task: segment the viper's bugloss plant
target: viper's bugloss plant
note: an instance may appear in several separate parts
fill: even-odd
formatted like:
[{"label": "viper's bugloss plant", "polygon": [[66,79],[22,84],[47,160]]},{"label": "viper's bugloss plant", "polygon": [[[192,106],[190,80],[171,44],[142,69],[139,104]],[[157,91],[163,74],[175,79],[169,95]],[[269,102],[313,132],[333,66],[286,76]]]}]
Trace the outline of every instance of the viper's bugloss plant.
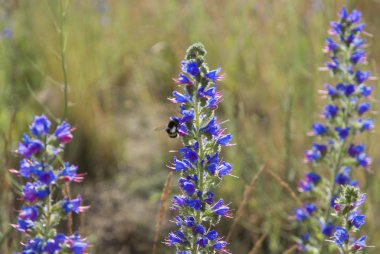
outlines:
[{"label": "viper's bugloss plant", "polygon": [[70,236],[57,232],[57,227],[61,221],[68,218],[69,214],[73,212],[78,214],[86,210],[89,207],[81,206],[82,200],[80,195],[75,198],[70,198],[66,190],[65,185],[74,182],[82,182],[84,174],[77,174],[78,166],[71,165],[67,162],[63,162],[60,156],[64,149],[65,144],[71,141],[73,137],[72,132],[74,129],[65,121],[58,125],[55,131],[51,133],[51,122],[43,115],[35,117],[30,127],[31,136],[24,134],[22,141],[18,146],[17,153],[24,158],[20,162],[18,170],[11,171],[25,180],[25,184],[21,188],[21,199],[23,203],[21,208],[18,212],[17,224],[13,225],[17,230],[25,234],[26,243],[23,243],[22,254],[37,253],[47,253],[51,254],[60,253],[71,253],[80,254],[85,253],[89,244],[76,233]]},{"label": "viper's bugloss plant", "polygon": [[[334,80],[335,84],[325,84],[325,90],[321,91],[327,102],[321,115],[322,120],[314,123],[310,135],[316,137],[311,149],[305,152],[305,162],[311,165],[314,170],[305,174],[304,179],[299,182],[298,190],[303,193],[307,202],[304,206],[294,210],[294,218],[301,223],[303,234],[298,240],[299,250],[308,253],[336,253],[337,248],[342,254],[357,253],[366,247],[366,236],[361,236],[358,241],[353,238],[354,234],[365,222],[365,216],[358,211],[359,206],[364,203],[365,195],[360,192],[358,181],[352,179],[352,172],[356,170],[369,170],[371,159],[366,153],[365,144],[359,143],[361,133],[373,130],[374,126],[374,120],[366,116],[371,110],[370,100],[373,86],[367,84],[372,78],[370,72],[360,70],[360,66],[366,64],[365,41],[361,36],[365,25],[360,23],[361,13],[355,9],[349,14],[344,6],[339,14],[339,22],[331,22],[329,33],[331,37],[327,37],[324,52],[331,58],[323,69],[329,71]],[[322,167],[327,168],[331,179],[322,177],[323,173]],[[325,244],[330,242],[334,244]]]},{"label": "viper's bugloss plant", "polygon": [[174,221],[178,227],[177,231],[169,233],[165,243],[170,246],[175,246],[178,254],[215,253],[223,252],[229,253],[226,247],[227,242],[223,241],[215,229],[215,225],[220,221],[221,217],[231,217],[231,213],[229,208],[222,199],[216,200],[212,191],[219,186],[224,177],[230,174],[232,169],[231,165],[222,159],[220,154],[222,146],[229,146],[232,136],[223,129],[215,114],[222,97],[221,91],[217,91],[218,86],[216,82],[221,81],[224,76],[220,74],[221,68],[210,71],[204,60],[206,50],[202,44],[196,43],[188,48],[185,59],[182,63],[182,71],[175,80],[182,92],[174,91],[170,101],[179,105],[181,116],[175,116],[170,119],[178,124],[177,129],[184,146],[179,151],[181,158],[175,158],[170,168],[181,175],[178,182],[182,194],[173,197],[171,209],[179,212]]}]

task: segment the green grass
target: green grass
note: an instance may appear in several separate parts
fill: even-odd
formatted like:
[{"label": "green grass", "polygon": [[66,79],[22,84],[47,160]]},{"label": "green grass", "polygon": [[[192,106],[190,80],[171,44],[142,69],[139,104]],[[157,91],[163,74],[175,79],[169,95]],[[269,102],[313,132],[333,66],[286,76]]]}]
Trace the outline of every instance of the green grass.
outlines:
[{"label": "green grass", "polygon": [[[302,162],[303,152],[312,143],[306,134],[324,102],[317,96],[317,91],[328,79],[327,75],[316,70],[327,61],[321,50],[329,23],[345,1],[263,0],[156,1],[150,0],[108,1],[108,12],[100,13],[95,1],[70,1],[66,23],[67,46],[66,52],[70,101],[69,120],[77,126],[75,142],[69,146],[68,158],[89,174],[86,184],[92,185],[125,173],[134,181],[118,179],[118,184],[127,192],[139,192],[155,201],[167,175],[163,163],[170,160],[168,150],[177,147],[178,140],[168,140],[164,134],[151,132],[155,127],[164,125],[176,109],[166,101],[174,86],[171,78],[177,75],[185,49],[193,42],[202,41],[208,50],[208,60],[212,68],[220,66],[227,75],[222,85],[224,100],[220,111],[221,117],[230,121],[224,125],[233,132],[237,146],[229,150],[225,157],[233,163],[235,178],[229,178],[219,192],[237,208],[245,185],[263,163],[294,186],[307,168]],[[6,3],[10,16],[0,27],[9,23],[13,28],[13,39],[0,39],[0,131],[8,132],[11,116],[15,111],[16,119],[11,131],[14,137],[12,149],[34,115],[44,111],[42,104],[59,117],[63,112],[63,79],[59,54],[59,35],[55,26],[59,24],[59,5],[52,1],[21,1]],[[244,216],[232,239],[231,248],[235,253],[247,253],[252,245],[252,240],[267,232],[261,253],[279,253],[291,245],[292,226],[288,219],[295,204],[282,188],[266,174],[260,178]],[[374,157],[373,168],[374,174],[368,175],[363,172],[356,172],[362,186],[368,194],[367,211],[368,221],[365,227],[371,245],[378,245],[380,221],[376,218],[380,205],[380,188],[378,170],[380,148],[375,141],[380,138],[379,131],[365,138],[370,145],[370,154]],[[375,63],[380,61],[380,44],[378,38],[380,2],[376,0],[348,1],[350,7],[356,7],[363,11],[364,20],[368,23],[367,31],[375,35],[369,39],[370,68],[373,73],[380,73]],[[367,253],[379,253],[380,247],[370,248]],[[224,223],[222,230],[227,233],[230,223]],[[29,92],[27,83],[35,93],[35,97]],[[102,246],[95,246],[97,250],[100,254]],[[144,160],[143,169],[138,160]],[[1,159],[5,156],[1,150]]]}]

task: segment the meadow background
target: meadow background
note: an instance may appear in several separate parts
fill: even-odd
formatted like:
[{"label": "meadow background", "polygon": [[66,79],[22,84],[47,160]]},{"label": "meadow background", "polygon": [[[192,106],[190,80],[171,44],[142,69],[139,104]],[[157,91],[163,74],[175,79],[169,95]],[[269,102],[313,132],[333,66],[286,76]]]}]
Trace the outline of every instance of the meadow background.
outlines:
[{"label": "meadow background", "polygon": [[[89,173],[83,185],[73,187],[73,192],[80,192],[91,209],[82,217],[75,220],[80,232],[86,234],[92,243],[91,253],[115,253],[130,254],[151,253],[156,219],[160,206],[160,196],[168,171],[165,165],[172,159],[169,151],[180,147],[180,139],[169,139],[164,131],[156,132],[154,128],[166,125],[169,117],[176,113],[176,107],[166,100],[174,88],[171,78],[177,76],[186,48],[194,42],[202,41],[208,51],[207,60],[211,68],[222,67],[226,77],[221,86],[225,97],[219,111],[220,118],[230,120],[225,126],[233,133],[236,146],[227,150],[223,157],[234,166],[234,174],[239,178],[227,177],[218,193],[237,210],[245,187],[262,164],[275,172],[295,190],[297,182],[308,168],[303,163],[303,151],[309,147],[312,140],[305,135],[318,115],[323,104],[316,91],[328,80],[328,75],[317,70],[327,60],[322,51],[329,22],[335,19],[342,5],[361,10],[369,32],[373,34],[374,38],[368,38],[369,68],[376,76],[380,71],[376,63],[380,63],[380,0],[349,1],[297,0],[159,0],[71,0],[68,5],[66,26],[67,46],[66,53],[70,106],[68,119],[76,128],[74,141],[68,145],[66,159],[79,165],[81,171]],[[1,138],[0,160],[1,164],[0,185],[0,253],[10,253],[10,249],[19,246],[20,235],[9,226],[16,218],[17,197],[12,191],[18,183],[9,176],[7,169],[17,166],[19,160],[14,153],[18,141],[35,114],[52,114],[60,118],[63,107],[63,79],[60,58],[60,43],[57,28],[60,19],[59,1],[53,0],[0,0],[0,126]],[[268,234],[257,253],[281,253],[292,245],[292,234],[296,233],[290,215],[296,204],[280,184],[267,174],[262,173],[250,197],[248,206],[232,236],[230,248],[233,253],[247,253],[260,236]],[[369,153],[373,158],[373,173],[354,172],[368,196],[366,207],[367,222],[363,231],[369,234],[368,245],[378,245],[365,253],[380,253],[380,221],[377,214],[380,209],[380,178],[379,173],[380,147],[377,143],[380,134],[377,130],[369,136],[363,136],[370,149]],[[159,238],[161,242],[173,225],[167,221],[174,216],[168,211]],[[233,220],[224,220],[219,230],[227,234]],[[166,249],[160,243],[158,253],[173,253],[174,249]],[[174,179],[171,194],[179,192]],[[376,86],[375,98],[380,94]]]}]

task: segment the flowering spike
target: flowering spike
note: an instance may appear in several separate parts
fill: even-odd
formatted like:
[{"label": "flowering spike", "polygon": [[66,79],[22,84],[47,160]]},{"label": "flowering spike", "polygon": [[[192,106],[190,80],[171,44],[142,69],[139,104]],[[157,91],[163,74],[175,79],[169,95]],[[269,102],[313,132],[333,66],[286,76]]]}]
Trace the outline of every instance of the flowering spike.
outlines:
[{"label": "flowering spike", "polygon": [[185,86],[180,86],[181,92],[174,91],[171,101],[179,105],[181,116],[170,118],[176,120],[178,124],[178,133],[182,138],[184,147],[179,150],[180,158],[174,157],[173,164],[169,167],[180,174],[178,183],[182,193],[173,197],[171,209],[176,210],[179,214],[174,220],[179,229],[175,232],[170,232],[165,242],[168,246],[176,246],[177,252],[183,254],[206,253],[218,253],[222,252],[229,253],[226,248],[227,243],[218,239],[218,234],[214,228],[221,217],[232,217],[229,207],[225,205],[223,199],[215,202],[211,187],[216,186],[223,178],[231,173],[232,166],[219,158],[219,153],[222,147],[231,145],[232,134],[225,133],[215,115],[215,111],[221,100],[222,95],[217,89],[215,82],[220,81],[224,75],[220,75],[221,68],[210,71],[204,61],[206,53],[203,44],[197,43],[187,49],[186,58],[181,62],[182,70],[175,82]]},{"label": "flowering spike", "polygon": [[68,214],[72,212],[79,214],[89,207],[80,206],[82,200],[79,194],[77,199],[72,199],[65,197],[61,200],[58,199],[67,182],[78,182],[83,180],[83,174],[78,174],[76,166],[70,165],[67,162],[60,165],[55,161],[61,161],[58,157],[60,152],[63,152],[64,145],[72,140],[72,134],[73,128],[66,122],[62,122],[53,133],[49,133],[51,122],[43,115],[35,117],[29,128],[33,138],[29,138],[28,134],[24,134],[23,140],[18,147],[17,152],[24,157],[19,164],[19,170],[13,170],[19,177],[23,177],[27,180],[26,184],[21,187],[21,198],[24,203],[18,215],[17,224],[13,225],[16,230],[25,233],[27,242],[23,244],[22,253],[47,253],[51,254],[60,253],[64,253],[85,254],[88,244],[85,239],[81,239],[78,234],[67,236],[57,232],[57,227],[62,219],[67,219]]},{"label": "flowering spike", "polygon": [[[366,153],[364,144],[349,143],[360,139],[353,137],[363,132],[372,130],[375,122],[370,118],[362,118],[371,110],[371,105],[367,99],[371,94],[374,87],[367,84],[372,80],[370,71],[363,71],[359,69],[360,65],[366,63],[366,53],[363,48],[364,41],[361,37],[365,24],[359,24],[362,13],[354,9],[350,14],[344,6],[339,13],[339,21],[330,23],[330,35],[325,42],[324,52],[330,57],[325,66],[336,80],[336,85],[326,84],[323,93],[328,101],[322,112],[323,121],[313,123],[309,134],[318,138],[318,143],[313,143],[311,148],[305,152],[304,162],[321,168],[321,164],[330,169],[331,179],[323,179],[318,175],[312,172],[308,173],[298,184],[298,191],[308,194],[308,201],[314,201],[313,205],[307,202],[304,206],[294,210],[294,219],[308,226],[309,230],[296,241],[300,251],[308,253],[337,253],[357,253],[366,246],[366,235],[355,242],[351,237],[349,231],[357,231],[365,222],[365,216],[358,211],[358,207],[364,203],[365,197],[358,189],[358,181],[352,179],[351,172],[356,168],[368,169],[371,164],[371,159]],[[334,242],[329,247],[330,252],[327,251],[326,242]],[[307,239],[302,237],[308,235]]]}]

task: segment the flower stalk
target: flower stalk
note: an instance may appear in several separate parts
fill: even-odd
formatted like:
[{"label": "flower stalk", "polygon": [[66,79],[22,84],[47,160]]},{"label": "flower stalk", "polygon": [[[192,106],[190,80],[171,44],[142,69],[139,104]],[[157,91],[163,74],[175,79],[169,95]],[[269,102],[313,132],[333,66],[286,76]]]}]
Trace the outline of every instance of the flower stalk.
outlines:
[{"label": "flower stalk", "polygon": [[[371,159],[365,152],[365,145],[356,143],[361,133],[372,131],[374,127],[374,120],[363,116],[370,111],[371,107],[369,101],[373,88],[368,82],[374,79],[369,72],[360,70],[360,66],[366,63],[366,54],[363,48],[365,40],[361,36],[365,27],[364,23],[360,23],[361,13],[355,9],[349,14],[344,6],[339,14],[339,21],[331,23],[329,33],[331,37],[327,37],[324,52],[329,55],[330,59],[322,69],[330,72],[331,76],[335,78],[336,85],[325,84],[325,90],[320,92],[328,102],[321,115],[323,121],[312,124],[312,130],[309,134],[316,137],[317,143],[313,143],[312,148],[305,152],[305,162],[319,168],[323,165],[330,170],[331,180],[322,177],[314,171],[306,174],[304,179],[299,182],[298,190],[303,193],[308,201],[303,207],[295,209],[295,219],[303,222],[303,234],[297,241],[299,250],[308,253],[335,253],[337,249],[342,253],[352,254],[360,251],[367,245],[361,244],[357,249],[342,243],[349,239],[348,231],[353,228],[347,227],[350,214],[337,212],[335,205],[339,202],[343,202],[342,198],[348,188],[358,188],[358,181],[352,179],[353,172],[359,168],[369,170]],[[345,234],[343,238],[338,238],[338,234]],[[347,237],[341,244],[338,240]],[[336,245],[328,245],[327,242],[334,242]]]},{"label": "flower stalk", "polygon": [[232,138],[232,134],[226,134],[217,120],[215,112],[221,100],[221,94],[217,89],[217,82],[222,80],[223,76],[219,74],[222,69],[210,70],[204,60],[206,53],[203,44],[197,43],[189,47],[185,59],[182,63],[182,71],[175,81],[183,92],[174,91],[170,101],[179,105],[181,117],[173,116],[170,121],[176,123],[177,132],[185,146],[179,150],[181,159],[174,158],[173,164],[169,168],[179,173],[180,177],[178,183],[183,195],[174,195],[171,209],[179,212],[174,221],[179,228],[179,230],[169,233],[165,243],[170,246],[175,246],[178,254],[216,253],[221,252],[229,253],[226,247],[228,243],[222,239],[214,228],[219,221],[221,217],[230,217],[230,210],[221,198],[215,202],[213,190],[217,187],[224,177],[230,174],[232,169],[231,165],[220,158],[220,153],[223,146],[229,146]]},{"label": "flower stalk", "polygon": [[17,224],[12,226],[26,235],[27,242],[23,244],[22,253],[46,253],[50,254],[61,253],[67,253],[84,254],[89,244],[76,233],[70,236],[65,235],[57,232],[57,228],[61,220],[66,220],[71,212],[78,214],[85,211],[88,207],[81,206],[82,200],[80,194],[75,200],[67,196],[61,197],[59,190],[63,190],[67,183],[78,182],[82,182],[84,174],[77,174],[77,167],[68,163],[63,163],[60,156],[64,149],[65,144],[71,141],[73,128],[65,121],[60,124],[53,133],[50,133],[51,122],[43,115],[35,117],[33,122],[30,126],[31,137],[24,133],[23,141],[19,143],[17,153],[24,158],[20,161],[19,170],[10,170],[25,181],[25,185],[22,186],[21,197],[23,204],[18,216]]}]

